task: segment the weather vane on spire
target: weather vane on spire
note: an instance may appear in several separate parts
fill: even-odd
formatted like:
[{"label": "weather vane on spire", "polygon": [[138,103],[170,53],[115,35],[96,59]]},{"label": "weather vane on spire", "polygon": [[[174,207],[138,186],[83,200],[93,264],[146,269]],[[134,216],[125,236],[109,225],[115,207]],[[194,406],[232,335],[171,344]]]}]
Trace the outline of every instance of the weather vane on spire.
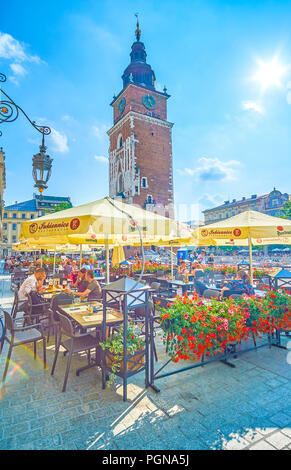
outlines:
[{"label": "weather vane on spire", "polygon": [[139,26],[138,13],[135,13],[135,15],[137,19],[137,28],[135,32],[136,38],[138,42],[140,39],[141,33],[141,29],[140,31]]}]

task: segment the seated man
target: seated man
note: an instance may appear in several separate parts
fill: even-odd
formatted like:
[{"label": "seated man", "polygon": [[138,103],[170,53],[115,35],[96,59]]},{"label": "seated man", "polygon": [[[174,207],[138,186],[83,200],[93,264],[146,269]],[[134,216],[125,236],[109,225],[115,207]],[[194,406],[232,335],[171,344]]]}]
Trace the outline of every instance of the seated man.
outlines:
[{"label": "seated man", "polygon": [[87,270],[84,268],[82,268],[78,273],[77,278],[74,284],[73,285],[76,289],[77,287],[78,292],[84,292],[86,289],[88,285],[88,281],[86,279],[86,274]]},{"label": "seated man", "polygon": [[208,286],[203,283],[202,281],[204,277],[204,272],[201,270],[196,270],[195,275],[194,283],[194,287],[197,293],[200,297],[203,296],[204,292],[204,291],[208,289]]},{"label": "seated man", "polygon": [[45,279],[46,275],[46,273],[44,269],[40,267],[37,267],[32,275],[27,277],[24,281],[20,287],[18,294],[19,298],[19,301],[23,301],[27,300],[27,296],[32,292],[42,293],[45,289],[45,287],[43,287],[43,283]]},{"label": "seated man", "polygon": [[94,274],[93,270],[86,270],[86,281],[88,281],[88,284],[86,288],[83,292],[74,292],[70,290],[72,289],[66,289],[66,292],[78,296],[82,299],[83,298],[87,298],[88,301],[92,301],[99,300],[102,298],[102,291],[100,286],[97,280],[94,279]]}]

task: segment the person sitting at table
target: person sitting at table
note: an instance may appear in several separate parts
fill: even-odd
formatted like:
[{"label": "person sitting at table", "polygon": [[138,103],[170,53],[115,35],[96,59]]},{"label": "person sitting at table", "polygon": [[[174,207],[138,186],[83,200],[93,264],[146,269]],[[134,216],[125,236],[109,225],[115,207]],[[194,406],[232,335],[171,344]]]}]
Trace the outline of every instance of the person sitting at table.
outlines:
[{"label": "person sitting at table", "polygon": [[73,283],[73,287],[77,288],[77,291],[80,292],[84,292],[86,289],[88,285],[88,281],[86,279],[86,274],[87,270],[84,268],[82,268],[78,273],[77,278],[74,284]]},{"label": "person sitting at table", "polygon": [[194,288],[197,293],[200,297],[203,296],[204,292],[208,289],[208,286],[202,282],[204,279],[204,272],[201,270],[196,269],[194,283]]},{"label": "person sitting at table", "polygon": [[87,270],[92,270],[92,267],[88,259],[84,259],[82,266],[82,268],[85,268]]},{"label": "person sitting at table", "polygon": [[254,290],[251,284],[250,278],[246,271],[242,270],[238,270],[236,278],[235,280],[230,280],[221,290],[221,298],[226,297],[230,297],[234,294],[241,294],[252,295],[254,294]]},{"label": "person sitting at table", "polygon": [[43,287],[43,283],[46,277],[46,271],[41,267],[37,267],[32,275],[28,276],[21,285],[18,293],[19,301],[26,301],[27,299],[28,294],[32,292],[42,293],[45,291],[45,287]]},{"label": "person sitting at table", "polygon": [[188,272],[188,270],[187,270],[185,261],[182,261],[180,265],[178,267],[178,274],[187,274]]},{"label": "person sitting at table", "polygon": [[102,291],[100,285],[96,279],[94,279],[94,274],[93,270],[87,270],[86,273],[86,279],[88,282],[88,284],[86,288],[83,292],[74,292],[69,288],[66,289],[65,292],[78,296],[82,299],[88,298],[87,299],[87,301],[91,301],[100,300],[102,297]]}]

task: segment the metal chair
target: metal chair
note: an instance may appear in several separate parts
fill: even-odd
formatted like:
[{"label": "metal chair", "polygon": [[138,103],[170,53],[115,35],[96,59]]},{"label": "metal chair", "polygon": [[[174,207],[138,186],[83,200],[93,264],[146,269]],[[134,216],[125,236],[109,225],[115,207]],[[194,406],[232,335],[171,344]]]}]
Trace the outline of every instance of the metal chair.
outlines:
[{"label": "metal chair", "polygon": [[[88,363],[90,363],[90,353],[91,349],[96,349],[97,354],[97,349],[96,338],[95,338],[89,334],[83,334],[77,335],[74,333],[74,329],[72,323],[69,318],[58,312],[60,326],[58,340],[56,346],[55,354],[51,372],[51,375],[53,375],[55,370],[57,360],[60,347],[61,345],[69,353],[68,355],[67,364],[62,391],[65,392],[72,358],[73,354],[88,351]],[[63,341],[61,337],[64,335],[70,339]]]},{"label": "metal chair", "polygon": [[[37,341],[42,340],[43,342],[43,353],[44,367],[46,370],[46,339],[43,333],[41,324],[37,324],[31,325],[24,327],[16,327],[11,316],[7,311],[3,310],[4,315],[5,319],[4,334],[1,343],[0,349],[2,352],[3,345],[5,340],[9,343],[9,347],[2,379],[2,384],[5,381],[7,374],[10,360],[13,348],[17,346],[29,343],[34,343],[34,359],[36,359],[36,345]],[[10,332],[10,337],[6,334]]]},{"label": "metal chair", "polygon": [[[57,338],[60,325],[60,323],[58,313],[58,307],[59,305],[63,305],[70,304],[74,302],[74,295],[63,292],[52,297],[50,305],[50,312],[49,310],[50,318],[50,326],[53,330],[55,338],[55,344],[57,344]],[[48,340],[49,342],[50,334],[50,330],[49,328],[48,336]]]}]

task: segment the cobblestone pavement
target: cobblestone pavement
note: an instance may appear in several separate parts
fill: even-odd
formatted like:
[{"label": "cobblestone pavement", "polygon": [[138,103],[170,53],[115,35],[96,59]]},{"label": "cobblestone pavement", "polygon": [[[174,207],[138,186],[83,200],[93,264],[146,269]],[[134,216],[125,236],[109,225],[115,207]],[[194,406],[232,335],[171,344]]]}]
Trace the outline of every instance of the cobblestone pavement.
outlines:
[{"label": "cobblestone pavement", "polygon": [[[101,372],[95,368],[76,376],[76,369],[87,362],[84,357],[74,357],[71,369],[66,393],[60,393],[67,359],[60,354],[54,378],[49,374],[55,346],[50,342],[47,348],[49,370],[44,371],[40,358],[34,361],[31,349],[20,347],[14,349],[7,384],[1,389],[0,410],[0,449],[146,449],[150,450],[225,449],[291,449],[291,395],[290,366],[287,362],[287,351],[275,348],[264,348],[244,354],[233,360],[237,367],[231,368],[218,362],[157,381],[161,391],[158,395],[150,389],[144,390],[144,377],[142,372],[130,380],[128,402],[122,402],[122,387],[118,385],[116,390],[101,390]],[[2,305],[8,308],[12,301],[8,278],[1,276],[0,289],[2,293]],[[0,358],[0,373],[2,377],[6,347]],[[38,345],[40,356],[42,348]]]}]

